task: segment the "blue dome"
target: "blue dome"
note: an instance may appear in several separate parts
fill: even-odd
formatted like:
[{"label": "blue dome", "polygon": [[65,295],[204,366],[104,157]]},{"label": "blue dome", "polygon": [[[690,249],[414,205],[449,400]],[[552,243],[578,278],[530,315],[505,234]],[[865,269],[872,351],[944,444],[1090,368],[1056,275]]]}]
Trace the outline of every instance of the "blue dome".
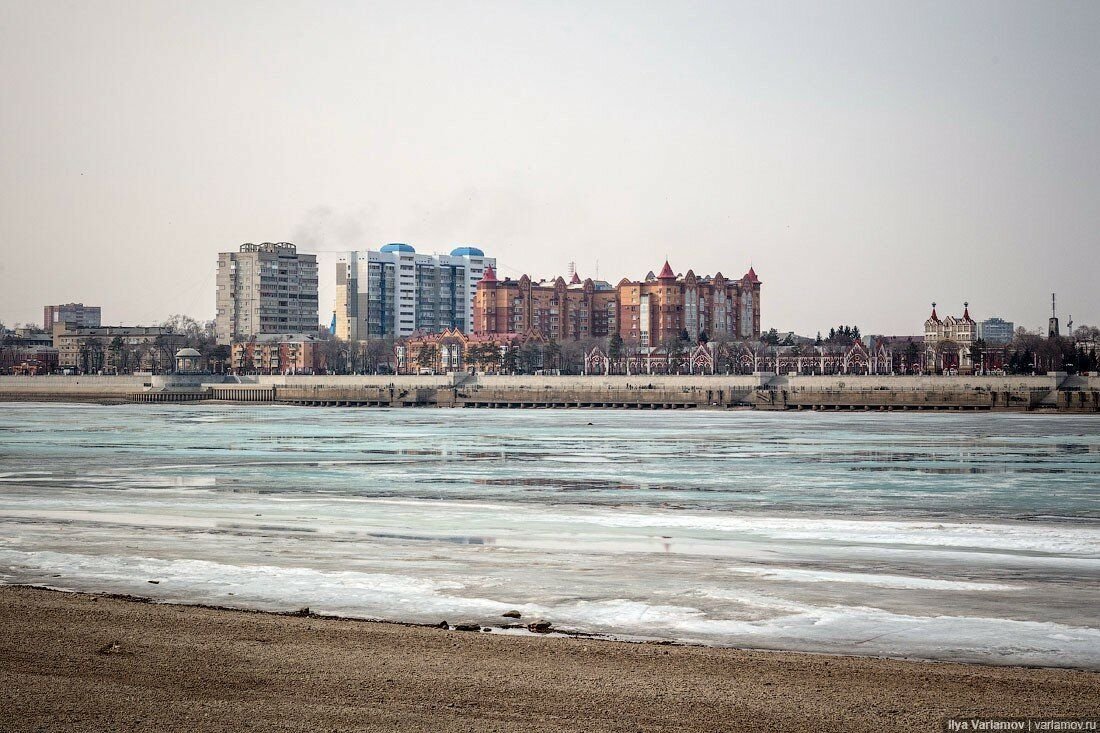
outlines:
[{"label": "blue dome", "polygon": [[451,256],[466,256],[483,257],[484,253],[482,250],[476,247],[465,246],[463,247],[458,247],[451,251]]},{"label": "blue dome", "polygon": [[400,252],[415,253],[415,249],[410,245],[402,243],[392,243],[384,245],[380,249],[381,252]]}]

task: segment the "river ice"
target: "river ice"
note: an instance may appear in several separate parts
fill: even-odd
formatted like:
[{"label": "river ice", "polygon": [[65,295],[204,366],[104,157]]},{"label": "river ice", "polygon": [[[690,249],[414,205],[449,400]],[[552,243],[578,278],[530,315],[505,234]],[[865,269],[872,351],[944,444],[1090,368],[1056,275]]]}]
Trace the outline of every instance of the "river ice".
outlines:
[{"label": "river ice", "polygon": [[0,580],[82,590],[134,593],[167,601],[315,611],[394,620],[498,623],[509,608],[549,619],[563,629],[721,645],[1100,669],[1100,417],[967,414],[406,410],[171,405],[105,406],[7,403],[0,421]]}]

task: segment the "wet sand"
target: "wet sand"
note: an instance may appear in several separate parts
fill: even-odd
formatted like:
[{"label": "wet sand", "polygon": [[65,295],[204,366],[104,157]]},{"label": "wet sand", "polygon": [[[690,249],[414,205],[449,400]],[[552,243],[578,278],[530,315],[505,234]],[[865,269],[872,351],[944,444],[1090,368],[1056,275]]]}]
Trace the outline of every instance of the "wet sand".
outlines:
[{"label": "wet sand", "polygon": [[1100,673],[737,650],[457,631],[385,623],[143,603],[131,600],[0,585],[0,731],[206,730],[316,731],[939,731],[946,716],[1100,716]]}]

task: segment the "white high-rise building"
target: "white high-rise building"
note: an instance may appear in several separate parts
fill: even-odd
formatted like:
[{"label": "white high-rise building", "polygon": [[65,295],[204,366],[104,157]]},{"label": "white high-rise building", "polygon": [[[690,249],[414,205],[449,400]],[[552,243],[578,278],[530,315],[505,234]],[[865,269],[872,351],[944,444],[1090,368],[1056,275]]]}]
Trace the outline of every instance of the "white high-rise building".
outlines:
[{"label": "white high-rise building", "polygon": [[420,255],[408,244],[392,243],[375,250],[349,252],[338,261],[335,305],[336,337],[347,340],[406,337],[416,331],[439,332],[449,328],[470,332],[473,327],[473,299],[486,265],[496,266],[496,259],[486,257],[481,249],[467,246],[458,247],[448,255]]}]

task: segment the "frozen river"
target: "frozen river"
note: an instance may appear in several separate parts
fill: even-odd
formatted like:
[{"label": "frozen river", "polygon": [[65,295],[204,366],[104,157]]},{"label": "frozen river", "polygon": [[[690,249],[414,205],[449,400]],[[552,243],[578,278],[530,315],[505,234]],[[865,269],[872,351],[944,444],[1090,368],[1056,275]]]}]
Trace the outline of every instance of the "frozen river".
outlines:
[{"label": "frozen river", "polygon": [[217,406],[109,406],[6,403],[0,409],[0,580],[70,589],[130,593],[171,601],[321,612],[407,621],[499,624],[512,608],[570,630],[721,645],[1100,669],[1100,417],[970,414],[400,410]]}]

